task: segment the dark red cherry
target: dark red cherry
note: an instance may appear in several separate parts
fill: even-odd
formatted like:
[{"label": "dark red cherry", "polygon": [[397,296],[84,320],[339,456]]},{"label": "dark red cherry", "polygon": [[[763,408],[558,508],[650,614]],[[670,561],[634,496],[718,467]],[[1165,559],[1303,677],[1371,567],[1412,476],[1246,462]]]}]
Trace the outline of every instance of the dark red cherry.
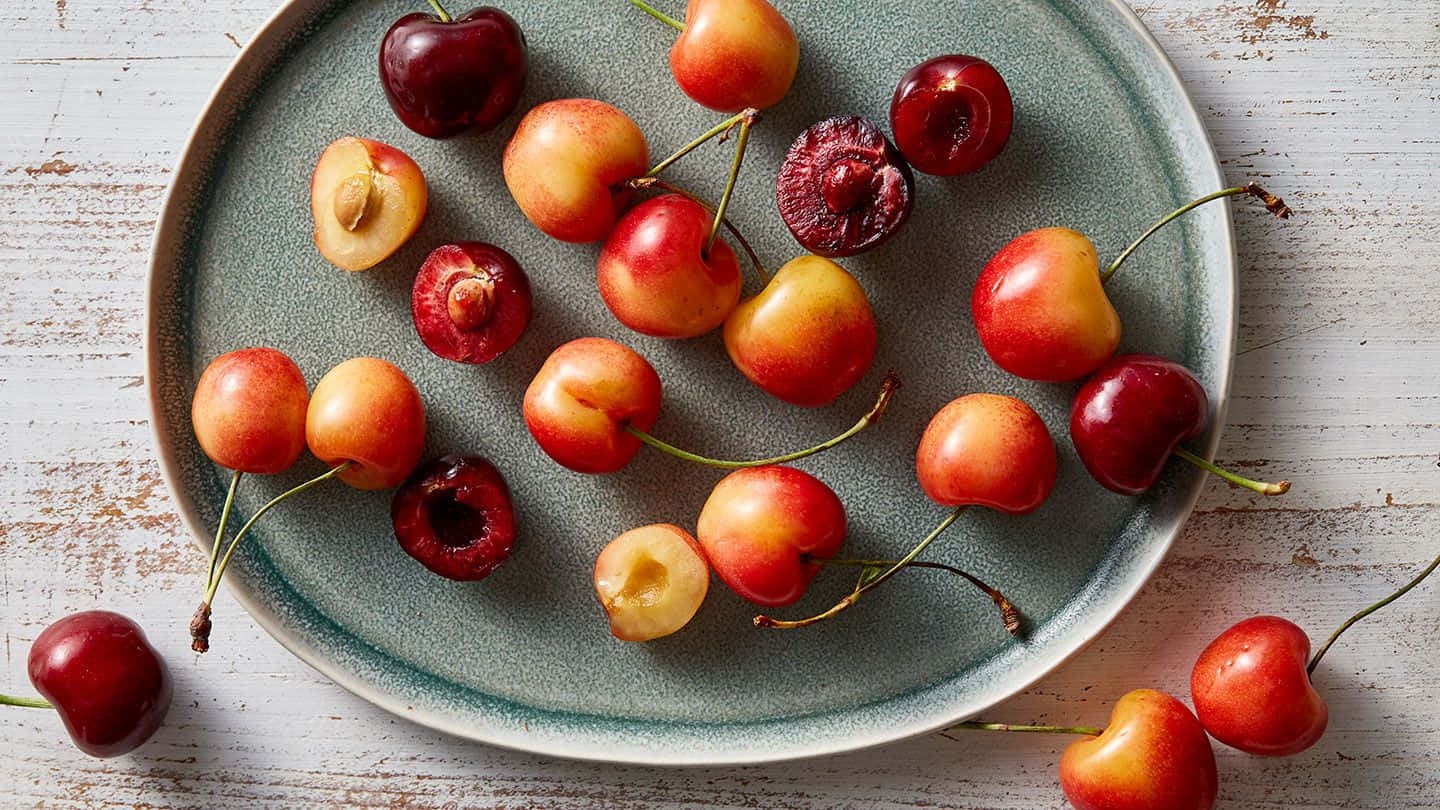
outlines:
[{"label": "dark red cherry", "polygon": [[1008,87],[996,69],[983,59],[963,55],[948,55],[931,59],[916,66],[904,75],[893,96],[890,111],[891,128],[899,150],[916,170],[934,175],[948,176],[975,171],[998,155],[1004,148],[1011,134],[1013,119],[1013,103]]},{"label": "dark red cherry", "polygon": [[412,289],[412,314],[417,332],[427,347],[438,356],[463,363],[486,363],[513,346],[528,325],[532,310],[532,298],[527,276],[512,256],[496,246],[479,242],[461,242],[441,246],[430,253],[417,274]]},{"label": "dark red cherry", "polygon": [[1129,495],[1142,493],[1155,483],[1167,460],[1180,443],[1201,434],[1207,423],[1209,410],[1206,392],[1194,375],[1182,365],[1157,356],[1132,354],[1116,356],[1102,366],[1077,392],[1071,412],[1071,437],[1080,458],[1095,479],[1110,490]]},{"label": "dark red cherry", "polygon": [[161,724],[171,703],[172,686],[167,667],[138,625],[120,614],[106,611],[87,611],[68,616],[47,627],[34,641],[28,656],[28,675],[35,689],[55,707],[76,746],[93,757],[111,757],[130,752],[147,741]]},{"label": "dark red cherry", "polygon": [[800,244],[816,255],[837,257],[853,255],[875,247],[893,235],[905,221],[913,203],[913,176],[903,157],[872,122],[857,116],[825,119],[807,128],[793,143],[777,177],[776,198],[782,218]]},{"label": "dark red cherry", "polygon": [[382,38],[379,56],[380,80],[392,108],[405,125],[419,134],[434,138],[445,138],[473,128],[483,132],[494,127],[514,109],[523,88],[526,69],[526,42],[520,28],[508,14],[493,7],[479,7],[449,21],[424,13],[412,13],[397,20]]},{"label": "dark red cherry", "polygon": [[397,492],[392,502],[391,515],[395,534],[403,549],[432,572],[453,580],[478,580],[487,576],[508,557],[515,538],[516,524],[509,490],[501,474],[485,458],[449,455],[420,466]]}]

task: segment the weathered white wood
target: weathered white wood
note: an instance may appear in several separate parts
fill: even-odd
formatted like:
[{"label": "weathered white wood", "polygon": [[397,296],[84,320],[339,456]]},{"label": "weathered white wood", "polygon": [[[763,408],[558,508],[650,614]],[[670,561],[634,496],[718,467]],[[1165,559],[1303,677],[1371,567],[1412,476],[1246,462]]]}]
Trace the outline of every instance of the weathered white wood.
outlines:
[{"label": "weathered white wood", "polygon": [[[1350,0],[1141,0],[1135,4],[1180,67],[1232,178],[1262,177],[1302,212],[1288,225],[1240,209],[1241,349],[1222,458],[1259,474],[1298,482],[1287,500],[1263,503],[1213,483],[1167,564],[1130,610],[1090,649],[993,715],[1014,720],[1103,722],[1113,697],[1146,684],[1185,695],[1189,664],[1206,641],[1231,621],[1255,612],[1283,613],[1321,636],[1350,612],[1407,578],[1440,547],[1440,291],[1435,274],[1440,237],[1432,212],[1440,205],[1440,3]],[[100,604],[161,628],[195,600],[202,561],[188,545],[151,457],[142,374],[142,284],[150,230],[176,152],[214,82],[275,0],[19,0],[0,18],[0,488],[0,625],[6,636],[0,690],[25,692],[24,651],[52,617]],[[177,634],[155,634],[176,673],[181,698],[157,739],[133,756],[101,762],[77,754],[49,713],[8,710],[0,718],[0,791],[7,806],[216,808],[324,806],[566,808],[1053,808],[1063,805],[1054,777],[1064,739],[944,734],[844,757],[762,768],[678,771],[571,764],[464,743],[392,718],[326,681],[280,648],[222,595],[224,653],[196,661]],[[1440,807],[1440,654],[1440,582],[1357,629],[1327,660],[1318,682],[1331,707],[1331,731],[1313,750],[1290,760],[1262,760],[1219,750],[1224,808]]]}]

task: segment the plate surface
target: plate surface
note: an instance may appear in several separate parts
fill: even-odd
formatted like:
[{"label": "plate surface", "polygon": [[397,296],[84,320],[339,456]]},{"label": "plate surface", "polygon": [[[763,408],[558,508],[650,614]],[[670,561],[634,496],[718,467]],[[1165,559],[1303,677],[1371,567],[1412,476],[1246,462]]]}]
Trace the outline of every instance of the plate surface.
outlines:
[{"label": "plate surface", "polygon": [[[1091,236],[1103,257],[1112,256],[1151,220],[1186,199],[1219,187],[1220,174],[1204,131],[1167,60],[1130,10],[1109,0],[908,0],[841,14],[826,0],[782,2],[802,44],[801,72],[791,95],[756,128],[732,212],[771,269],[800,252],[775,212],[772,182],[789,141],[806,125],[827,115],[861,113],[887,127],[890,92],[908,66],[940,52],[976,53],[998,66],[1016,97],[1016,132],[1002,157],[973,177],[918,178],[916,211],[899,236],[878,250],[843,262],[868,290],[880,327],[880,353],[870,375],[831,408],[790,408],[754,389],[729,364],[718,335],[671,343],[628,333],[605,309],[594,288],[595,247],[550,241],[527,224],[503,187],[498,156],[520,113],[490,133],[434,142],[407,131],[388,110],[374,69],[379,36],[412,2],[297,0],[280,9],[239,57],[199,121],[177,173],[157,231],[149,293],[148,374],[161,460],[185,520],[206,546],[229,478],[201,454],[189,430],[189,398],[198,374],[214,355],[247,345],[272,345],[292,355],[312,382],[351,355],[384,356],[411,374],[429,405],[429,451],[483,453],[508,476],[523,528],[512,559],[483,583],[455,584],[430,575],[396,545],[388,519],[389,496],[329,484],[271,513],[232,567],[228,587],[278,641],[346,687],[401,716],[475,740],[563,756],[664,764],[751,762],[833,753],[922,733],[977,713],[1025,687],[1093,638],[1138,591],[1167,549],[1198,494],[1201,476],[1177,463],[1146,497],[1116,497],[1090,480],[1067,441],[1068,402],[1076,386],[1026,383],[1003,374],[982,354],[968,312],[971,287],[986,258],[1018,232],[1045,225],[1069,225]],[[849,509],[849,556],[898,556],[945,515],[916,486],[912,453],[928,417],[954,396],[981,390],[1018,395],[1036,407],[1056,437],[1061,473],[1050,502],[1027,518],[972,511],[927,556],[963,566],[1006,591],[1033,627],[1025,642],[1010,640],[983,595],[926,571],[904,575],[840,619],[794,633],[752,629],[753,609],[716,582],[704,608],[684,632],[644,646],[613,641],[589,583],[594,555],[621,530],[656,521],[691,526],[718,473],[645,451],[615,476],[570,474],[543,456],[525,431],[518,404],[531,375],[555,345],[581,335],[602,335],[632,345],[654,363],[667,387],[657,435],[686,447],[737,458],[789,450],[845,429],[867,408],[887,367],[906,382],[886,420],[844,446],[797,464],[833,486]],[[549,98],[590,95],[616,103],[642,126],[658,159],[719,118],[684,99],[667,73],[671,31],[620,0],[506,3],[529,37],[532,63],[520,111]],[[1205,208],[1153,239],[1108,287],[1126,325],[1122,350],[1155,352],[1186,362],[1223,406],[1234,339],[1234,260],[1227,205]],[[394,144],[416,158],[430,182],[430,216],[415,238],[377,269],[352,275],[328,265],[312,246],[307,186],[314,161],[328,141],[352,133]],[[407,297],[415,269],[431,248],[456,238],[488,240],[512,252],[531,275],[537,314],[522,343],[490,366],[464,367],[429,355],[412,328]],[[717,197],[731,151],[713,145],[682,161],[672,179]],[[241,515],[322,467],[309,457],[284,476],[247,477],[237,502]],[[850,577],[828,573],[785,616],[814,613],[848,590]],[[228,616],[216,616],[215,656],[226,656]]]}]

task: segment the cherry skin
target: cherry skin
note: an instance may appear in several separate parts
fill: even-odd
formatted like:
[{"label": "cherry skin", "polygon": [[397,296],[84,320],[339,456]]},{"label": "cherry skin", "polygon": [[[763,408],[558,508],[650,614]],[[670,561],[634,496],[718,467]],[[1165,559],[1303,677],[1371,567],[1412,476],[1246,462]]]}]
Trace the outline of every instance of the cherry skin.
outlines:
[{"label": "cherry skin", "polygon": [[877,345],[875,321],[864,289],[837,262],[807,254],[784,264],[759,294],[739,304],[725,321],[724,342],[732,362],[752,383],[781,400],[805,407],[827,406],[853,386],[871,368]]},{"label": "cherry skin", "polygon": [[426,13],[410,13],[396,21],[381,40],[378,71],[390,106],[405,125],[417,133],[432,138],[446,138],[472,128],[483,133],[500,123],[514,109],[523,88],[526,68],[526,42],[518,24],[502,10],[487,6],[471,10],[449,21]]},{"label": "cherry skin", "polygon": [[1058,467],[1054,443],[1043,421],[1026,403],[1012,397],[984,393],[965,395],[947,404],[932,419],[923,434],[916,455],[917,476],[925,494],[942,506],[981,505],[1010,514],[1024,514],[1039,508],[1053,488]]},{"label": "cherry skin", "polygon": [[699,104],[721,112],[737,112],[748,107],[763,109],[776,105],[788,93],[798,67],[799,47],[794,31],[782,15],[766,0],[689,0],[684,29],[671,48],[669,59],[673,76],[683,92]]},{"label": "cherry skin", "polygon": [[516,525],[510,493],[504,479],[494,466],[481,457],[449,455],[420,466],[396,492],[391,509],[392,523],[398,542],[407,553],[431,571],[452,580],[469,581],[483,579],[507,559],[515,539]]},{"label": "cherry skin", "polygon": [[983,347],[994,362],[1003,369],[1022,378],[1051,382],[1077,379],[1092,372],[1113,355],[1121,336],[1121,322],[1102,286],[1095,247],[1084,235],[1066,228],[1048,228],[1027,232],[1009,243],[990,260],[978,278],[972,296],[972,316]]},{"label": "cherry skin", "polygon": [[248,348],[224,354],[212,360],[199,379],[192,401],[192,423],[198,441],[206,455],[221,466],[246,473],[270,474],[282,472],[293,465],[305,447],[305,415],[309,399],[306,382],[298,366],[282,352],[269,348]]},{"label": "cherry skin", "polygon": [[799,601],[822,566],[806,561],[805,557],[832,558],[844,542],[846,527],[845,509],[833,491],[811,475],[786,466],[767,466],[737,470],[724,478],[714,487],[699,516],[696,536],[712,566],[726,584],[741,597],[760,605],[776,608]]},{"label": "cherry skin", "polygon": [[1098,737],[1087,737],[1068,746],[1060,761],[1060,782],[1064,795],[1077,810],[1207,810],[1214,805],[1218,783],[1215,759],[1208,737],[1197,719],[1180,701],[1162,692],[1143,688],[1126,694],[1115,705],[1108,725]]},{"label": "cherry skin", "polygon": [[36,638],[28,657],[28,675],[34,687],[54,705],[75,745],[90,756],[111,757],[130,752],[148,740],[162,723],[172,700],[172,686],[167,667],[140,627],[124,616],[109,611],[88,611],[73,614],[50,625]]},{"label": "cherry skin", "polygon": [[1301,628],[1282,618],[1262,615],[1239,622],[1212,641],[1200,655],[1191,674],[1191,693],[1200,722],[1215,739],[1248,753],[1265,756],[1289,756],[1309,748],[1323,736],[1328,720],[1328,708],[1313,686],[1306,669],[1310,654],[1310,640]]},{"label": "cherry skin", "polygon": [[1110,490],[1131,496],[1148,490],[1159,477],[1167,461],[1180,443],[1199,435],[1205,429],[1209,411],[1207,393],[1192,373],[1181,365],[1157,356],[1132,354],[1115,357],[1092,376],[1077,393],[1072,406],[1070,433],[1080,458],[1095,479]]},{"label": "cherry skin", "polygon": [[736,306],[742,288],[737,256],[723,239],[716,239],[707,254],[704,250],[712,227],[713,215],[697,202],[677,194],[668,194],[645,201],[624,214],[606,240],[597,261],[597,280],[602,300],[621,323],[640,333],[665,338],[687,338],[705,334],[720,325]]},{"label": "cherry skin", "polygon": [[642,446],[641,441],[623,429],[627,425],[647,431],[658,417],[661,406],[661,382],[653,367],[638,353],[619,343],[601,338],[581,338],[558,347],[546,360],[528,386],[523,403],[523,416],[530,432],[543,451],[561,465],[578,472],[594,474],[614,472],[624,467]]},{"label": "cherry skin", "polygon": [[1013,122],[1013,105],[1009,89],[1000,74],[988,62],[972,56],[950,55],[934,58],[915,66],[901,80],[892,99],[890,110],[891,127],[897,147],[914,169],[928,174],[947,176],[976,171],[998,155],[1004,148],[1010,136]]},{"label": "cherry skin", "polygon": [[400,484],[416,467],[424,448],[426,419],[423,402],[415,386],[399,368],[382,359],[363,357],[345,361],[326,374],[317,385],[311,399],[306,420],[306,439],[312,453],[329,466],[349,463],[338,477],[350,486],[364,490],[386,489]]},{"label": "cherry skin", "polygon": [[543,233],[566,242],[592,242],[606,238],[631,195],[622,182],[646,173],[649,151],[642,131],[627,115],[608,103],[587,99],[561,99],[540,104],[525,115],[504,150],[502,165],[506,185],[523,214]]},{"label": "cherry skin", "polygon": [[510,254],[494,245],[478,242],[460,242],[440,246],[430,253],[422,265],[412,286],[412,316],[417,332],[428,349],[440,357],[464,363],[487,363],[502,354],[517,342],[529,323],[532,310],[531,289],[525,272]]}]

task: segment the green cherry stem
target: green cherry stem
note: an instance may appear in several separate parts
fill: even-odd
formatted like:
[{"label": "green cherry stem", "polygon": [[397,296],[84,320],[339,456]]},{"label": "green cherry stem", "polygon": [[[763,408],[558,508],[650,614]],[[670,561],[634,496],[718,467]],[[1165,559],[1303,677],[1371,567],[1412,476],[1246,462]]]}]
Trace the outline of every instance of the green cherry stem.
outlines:
[{"label": "green cherry stem", "polygon": [[30,708],[53,708],[53,705],[42,699],[36,698],[29,698],[4,695],[0,695],[0,705],[6,705]]},{"label": "green cherry stem", "polygon": [[758,467],[784,463],[807,457],[831,448],[858,434],[881,417],[888,406],[895,392],[900,386],[900,379],[892,372],[887,374],[882,383],[880,392],[873,406],[848,430],[817,445],[798,451],[763,459],[740,461],[720,460],[699,455],[680,449],[630,425],[625,425],[624,430],[647,445],[670,455],[705,466],[730,469]]},{"label": "green cherry stem", "polygon": [[980,721],[967,721],[952,725],[950,729],[1038,733],[1049,733],[1072,734],[1088,736],[1098,736],[1103,733],[1103,729],[1094,727],[1076,726],[1069,727],[1040,725],[1012,724]]},{"label": "green cherry stem", "polygon": [[1307,675],[1314,672],[1321,660],[1338,638],[1352,626],[1377,611],[1403,596],[1422,582],[1440,566],[1440,556],[1437,556],[1429,565],[1412,580],[1385,598],[1350,617],[1335,630],[1313,656],[1307,667]]},{"label": "green cherry stem", "polygon": [[720,122],[647,171],[643,177],[654,177],[684,156],[709,140],[728,131],[735,126],[742,123],[747,117],[753,119],[758,114],[758,110],[748,108]]},{"label": "green cherry stem", "polygon": [[233,472],[224,505],[218,523],[217,528],[210,555],[206,582],[205,593],[209,593],[211,584],[215,577],[215,571],[219,554],[219,550],[222,545],[229,516],[231,512],[236,491],[242,474],[238,469]]},{"label": "green cherry stem", "polygon": [[1229,188],[1203,196],[1181,207],[1167,215],[1154,224],[1120,254],[1100,276],[1102,284],[1107,282],[1136,249],[1151,236],[1169,223],[1192,210],[1210,202],[1234,196],[1248,195],[1263,201],[1267,209],[1278,218],[1285,219],[1289,218],[1293,212],[1280,198],[1270,193],[1256,183],[1249,183],[1243,186]]},{"label": "green cherry stem", "polygon": [[428,0],[430,6],[431,6],[442,23],[450,23],[453,19],[437,0]]},{"label": "green cherry stem", "polygon": [[1211,473],[1233,484],[1253,491],[1262,495],[1272,496],[1284,494],[1289,491],[1291,484],[1288,480],[1276,483],[1260,482],[1240,476],[1222,468],[1182,447],[1176,447],[1174,454],[1201,469]]},{"label": "green cherry stem", "polygon": [[[1006,630],[1014,637],[1020,634],[1022,619],[1019,612],[1003,593],[963,569],[945,564],[917,559],[907,564],[907,567],[945,571],[965,579],[988,596],[999,610]],[[899,561],[876,559],[845,559],[813,557],[809,555],[802,555],[802,562],[822,565],[846,567],[857,567],[877,573],[887,567],[896,565]],[[866,575],[859,584],[863,585],[872,579]]]},{"label": "green cherry stem", "polygon": [[340,474],[352,463],[346,461],[309,480],[298,485],[276,496],[260,508],[240,529],[232,539],[218,565],[201,602],[190,622],[193,651],[204,653],[210,648],[208,639],[212,624],[210,619],[212,602],[234,552],[256,522],[271,509],[288,499]]},{"label": "green cherry stem", "polygon": [[715,212],[715,218],[712,224],[709,235],[702,251],[702,256],[707,256],[715,240],[734,191],[748,142],[750,129],[757,117],[759,111],[751,107],[741,113],[743,117],[740,123],[736,143],[735,154],[724,191]]},{"label": "green cherry stem", "polygon": [[855,589],[830,608],[818,614],[800,620],[779,620],[763,614],[755,616],[753,620],[754,626],[777,629],[794,629],[817,623],[833,617],[852,606],[867,592],[881,585],[903,568],[913,563],[920,554],[967,510],[969,506],[960,506],[951,513],[904,557],[894,563],[886,570],[877,576],[870,578],[862,577]]},{"label": "green cherry stem", "polygon": [[681,22],[665,14],[642,0],[630,0],[631,4],[670,26],[682,32],[685,30],[685,25]]},{"label": "green cherry stem", "polygon": [[[699,196],[674,184],[652,177],[630,179],[626,185],[636,190],[642,190],[654,187],[683,196],[700,205],[708,211],[715,212],[715,207]],[[761,282],[762,287],[769,283],[768,273],[750,244],[728,218],[722,218],[722,223],[744,250]]]}]

